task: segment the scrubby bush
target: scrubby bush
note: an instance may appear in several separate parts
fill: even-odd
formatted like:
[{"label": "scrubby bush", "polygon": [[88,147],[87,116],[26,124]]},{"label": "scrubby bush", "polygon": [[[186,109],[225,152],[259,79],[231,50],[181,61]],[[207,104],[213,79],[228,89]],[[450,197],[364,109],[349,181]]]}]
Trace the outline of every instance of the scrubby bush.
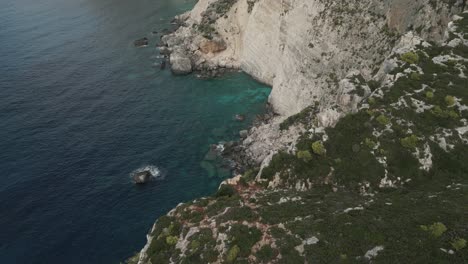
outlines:
[{"label": "scrubby bush", "polygon": [[371,80],[367,83],[368,85],[371,90],[372,91],[376,90],[380,85],[380,82],[375,80]]},{"label": "scrubby bush", "polygon": [[373,97],[369,97],[368,100],[369,105],[375,105],[376,101],[377,100]]},{"label": "scrubby bush", "polygon": [[234,245],[228,252],[226,258],[227,263],[233,263],[237,258],[240,251],[240,248],[236,245]]},{"label": "scrubby bush", "polygon": [[190,250],[192,251],[196,251],[200,246],[200,242],[197,240],[193,240],[192,242],[191,240],[190,246]]},{"label": "scrubby bush", "polygon": [[376,112],[374,111],[376,110],[368,109],[367,108],[366,113],[370,116],[374,116]]},{"label": "scrubby bush", "polygon": [[457,119],[459,118],[459,114],[454,110],[453,109],[449,110],[441,110],[443,109],[439,106],[436,106],[432,109],[431,113],[438,117],[443,118],[448,118]]},{"label": "scrubby bush", "polygon": [[376,119],[378,123],[384,126],[388,125],[390,122],[390,121],[385,115],[381,114],[382,115],[379,115]]},{"label": "scrubby bush", "polygon": [[413,135],[406,137],[401,139],[400,141],[402,146],[409,149],[413,149],[416,148],[417,144],[419,140],[417,136]]},{"label": "scrubby bush", "polygon": [[233,186],[232,186],[228,184],[222,184],[219,189],[215,195],[215,197],[221,197],[226,196],[230,197],[234,195],[236,192],[236,191]]},{"label": "scrubby bush", "polygon": [[285,130],[289,129],[289,127],[297,123],[302,123],[304,124],[310,120],[311,114],[315,108],[315,106],[309,106],[302,110],[301,112],[289,117],[283,121],[280,125],[280,130]]},{"label": "scrubby bush", "polygon": [[374,149],[376,145],[376,143],[372,140],[369,138],[365,138],[365,141],[364,142],[367,147],[371,149]]},{"label": "scrubby bush", "polygon": [[417,81],[421,80],[421,76],[420,74],[416,72],[412,72],[410,75],[410,79],[413,80]]},{"label": "scrubby bush", "polygon": [[459,117],[458,113],[456,111],[452,110],[451,110],[449,111],[448,112],[448,116],[453,119],[458,119]]},{"label": "scrubby bush", "polygon": [[464,239],[459,238],[451,242],[451,244],[455,250],[459,251],[460,250],[466,247],[467,243],[468,242]]},{"label": "scrubby bush", "polygon": [[305,161],[308,161],[312,159],[312,155],[311,155],[310,151],[306,150],[304,151],[298,151],[297,154],[297,158],[301,159]]},{"label": "scrubby bush", "polygon": [[276,255],[274,250],[268,245],[264,245],[258,252],[257,250],[256,257],[261,261],[267,263]]},{"label": "scrubby bush", "polygon": [[421,229],[428,232],[435,237],[439,237],[444,233],[447,231],[447,227],[442,223],[441,222],[437,222],[428,226],[426,225],[421,225]]},{"label": "scrubby bush", "polygon": [[312,149],[315,154],[323,156],[324,154],[325,156],[326,150],[322,142],[321,141],[317,141],[313,143],[312,144]]},{"label": "scrubby bush", "polygon": [[178,241],[178,237],[174,236],[167,236],[166,239],[166,243],[171,246],[175,245],[175,243],[176,245]]},{"label": "scrubby bush", "polygon": [[427,99],[432,99],[434,97],[434,93],[431,91],[427,91],[425,95]]},{"label": "scrubby bush", "polygon": [[204,37],[208,39],[213,39],[213,35],[216,31],[216,30],[212,25],[208,24],[202,24],[198,26],[199,33],[200,31]]},{"label": "scrubby bush", "polygon": [[419,58],[418,54],[417,54],[413,52],[409,52],[402,54],[400,58],[402,59],[401,60],[407,63],[412,64],[417,64],[419,62]]},{"label": "scrubby bush", "polygon": [[447,105],[448,106],[453,106],[456,102],[455,98],[452,96],[448,95],[445,97],[445,101]]}]

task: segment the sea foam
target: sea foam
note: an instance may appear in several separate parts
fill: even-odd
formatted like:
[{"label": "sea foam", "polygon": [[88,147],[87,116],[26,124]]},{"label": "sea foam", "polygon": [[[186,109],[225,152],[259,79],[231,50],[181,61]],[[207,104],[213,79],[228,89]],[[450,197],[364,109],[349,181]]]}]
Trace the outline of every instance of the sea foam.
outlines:
[{"label": "sea foam", "polygon": [[135,170],[130,173],[130,177],[132,177],[136,174],[141,172],[146,171],[150,172],[152,179],[156,180],[160,180],[164,179],[165,175],[162,170],[158,167],[153,165],[145,165]]}]

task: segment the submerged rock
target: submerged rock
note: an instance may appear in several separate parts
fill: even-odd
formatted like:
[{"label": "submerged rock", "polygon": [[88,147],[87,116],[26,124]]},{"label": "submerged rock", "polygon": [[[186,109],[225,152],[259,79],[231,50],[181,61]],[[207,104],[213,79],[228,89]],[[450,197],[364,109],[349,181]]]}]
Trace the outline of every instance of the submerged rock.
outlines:
[{"label": "submerged rock", "polygon": [[163,70],[166,68],[166,60],[165,59],[161,62],[160,67],[160,69]]},{"label": "submerged rock", "polygon": [[148,45],[149,41],[147,37],[145,37],[134,41],[134,46],[139,47],[143,47]]},{"label": "submerged rock", "polygon": [[241,114],[237,114],[235,117],[236,120],[241,122],[245,120],[245,116]]},{"label": "submerged rock", "polygon": [[148,171],[144,171],[136,173],[133,175],[133,179],[136,184],[144,184],[150,181],[151,179],[152,174]]}]

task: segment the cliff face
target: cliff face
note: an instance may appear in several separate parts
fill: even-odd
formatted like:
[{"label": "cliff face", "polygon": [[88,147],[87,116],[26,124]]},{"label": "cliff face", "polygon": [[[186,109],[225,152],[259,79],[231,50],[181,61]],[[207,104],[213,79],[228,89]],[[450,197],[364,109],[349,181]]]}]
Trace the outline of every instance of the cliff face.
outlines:
[{"label": "cliff face", "polygon": [[[336,83],[352,71],[357,71],[366,79],[370,79],[401,34],[411,30],[425,39],[442,41],[445,28],[452,14],[460,11],[462,1],[400,0],[387,0],[383,1],[367,0],[335,1],[311,0],[284,0],[280,1],[262,0],[200,0],[191,12],[181,17],[186,25],[166,39],[170,49],[180,50],[191,58],[195,68],[213,68],[218,66],[240,68],[261,81],[271,85],[273,89],[269,100],[276,112],[284,116],[295,114],[315,102],[319,102],[324,110],[336,105]],[[222,52],[205,53],[199,50],[201,43],[208,41],[203,36],[222,42],[227,46]]]},{"label": "cliff face", "polygon": [[[411,33],[404,34],[384,60],[378,74],[380,82],[368,82],[356,71],[348,75],[336,85],[340,100],[354,111],[337,120],[334,127],[320,127],[321,106],[314,104],[278,124],[274,122],[252,129],[251,135],[243,144],[259,147],[255,142],[263,142],[264,149],[274,149],[281,142],[291,141],[269,158],[262,168],[253,167],[241,175],[225,181],[214,195],[179,205],[156,222],[148,236],[148,243],[140,253],[127,261],[131,263],[283,263],[287,264],[320,263],[466,263],[468,252],[468,204],[465,199],[468,195],[468,67],[468,10],[450,21],[443,43],[431,43]],[[290,134],[298,136],[291,140]]]},{"label": "cliff face", "polygon": [[[148,244],[128,263],[416,263],[465,263],[467,254],[467,224],[468,168],[466,164],[468,149],[468,11],[461,13],[465,3],[461,1],[368,0],[354,1],[292,0],[200,0],[192,11],[177,17],[182,26],[174,33],[163,38],[163,50],[171,53],[171,61],[190,61],[190,69],[213,70],[219,67],[241,69],[273,87],[269,101],[280,115],[249,131],[249,136],[238,145],[249,167],[245,173],[225,182],[214,196],[182,204],[158,220],[148,236]],[[173,65],[182,69],[188,65]]]}]

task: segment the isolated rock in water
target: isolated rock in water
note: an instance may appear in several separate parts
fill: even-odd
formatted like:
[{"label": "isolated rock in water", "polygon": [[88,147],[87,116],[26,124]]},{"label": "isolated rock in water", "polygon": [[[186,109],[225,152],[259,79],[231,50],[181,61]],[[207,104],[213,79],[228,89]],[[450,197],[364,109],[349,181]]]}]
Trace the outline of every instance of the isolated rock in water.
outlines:
[{"label": "isolated rock in water", "polygon": [[152,174],[148,171],[137,172],[133,177],[133,179],[136,184],[144,184],[150,181]]},{"label": "isolated rock in water", "polygon": [[192,66],[190,58],[183,52],[179,51],[174,51],[170,56],[170,61],[172,72],[177,75],[181,75],[188,74],[192,72]]},{"label": "isolated rock in water", "polygon": [[160,67],[160,69],[163,70],[166,68],[166,60],[165,59],[161,62]]},{"label": "isolated rock in water", "polygon": [[245,120],[245,116],[241,114],[237,114],[235,117],[236,120],[239,121],[244,121]]},{"label": "isolated rock in water", "polygon": [[147,37],[145,37],[134,41],[134,45],[137,47],[141,47],[146,46],[148,45],[149,41]]}]

